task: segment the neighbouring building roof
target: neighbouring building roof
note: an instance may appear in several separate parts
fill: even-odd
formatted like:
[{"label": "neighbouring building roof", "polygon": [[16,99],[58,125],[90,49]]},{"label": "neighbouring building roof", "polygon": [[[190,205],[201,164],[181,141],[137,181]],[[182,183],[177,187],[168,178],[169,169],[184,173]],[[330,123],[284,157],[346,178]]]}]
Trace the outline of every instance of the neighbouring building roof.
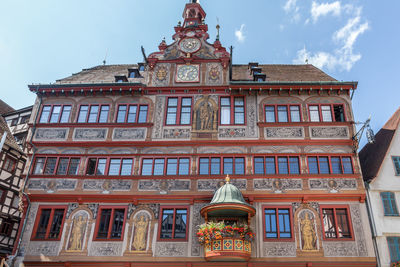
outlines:
[{"label": "neighbouring building roof", "polygon": [[[287,82],[300,81],[337,81],[337,80],[328,75],[321,70],[311,64],[299,65],[290,65],[268,64],[264,65],[260,64],[258,66],[266,76],[266,81],[278,81],[282,82],[289,81]],[[128,77],[129,73],[129,69],[138,69],[138,64],[122,64],[120,65],[101,65],[86,69],[83,70],[70,76],[56,81],[57,84],[86,83],[115,83],[115,76],[124,76]],[[237,64],[239,65],[233,65],[232,70],[232,81],[253,81],[253,76],[252,76],[248,65],[242,64],[244,65]]]},{"label": "neighbouring building roof", "polygon": [[14,109],[6,103],[0,99],[0,115],[13,111],[14,111]]},{"label": "neighbouring building roof", "polygon": [[6,141],[5,143],[9,146],[21,153],[23,153],[22,149],[20,147],[17,143],[8,126],[6,122],[2,116],[0,116],[0,141],[6,131],[7,133]]},{"label": "neighbouring building roof", "polygon": [[16,110],[13,110],[6,113],[3,113],[2,116],[4,117],[11,116],[11,115],[23,113],[27,111],[32,111],[33,107],[33,105],[29,106]]},{"label": "neighbouring building roof", "polygon": [[375,142],[372,144],[369,143],[365,145],[359,153],[359,157],[364,180],[368,182],[376,177],[386,155],[396,131],[399,127],[400,121],[400,106],[392,116],[379,131],[375,136]]}]

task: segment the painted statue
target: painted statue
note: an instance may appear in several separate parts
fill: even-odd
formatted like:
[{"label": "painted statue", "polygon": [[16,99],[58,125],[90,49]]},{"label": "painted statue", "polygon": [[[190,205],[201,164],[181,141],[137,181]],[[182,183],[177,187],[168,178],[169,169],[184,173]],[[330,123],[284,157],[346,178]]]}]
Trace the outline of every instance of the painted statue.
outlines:
[{"label": "painted statue", "polygon": [[135,231],[133,243],[133,250],[138,251],[142,251],[146,250],[147,232],[147,227],[149,222],[146,219],[144,215],[141,215],[139,220],[135,220]]},{"label": "painted statue", "polygon": [[69,251],[81,251],[83,247],[83,239],[85,231],[87,220],[83,215],[79,215],[81,216],[76,216],[73,221],[73,227],[71,232],[70,241]]},{"label": "painted statue", "polygon": [[305,213],[305,218],[301,220],[301,231],[303,242],[303,250],[316,250],[316,236],[313,221],[309,218],[309,213]]}]

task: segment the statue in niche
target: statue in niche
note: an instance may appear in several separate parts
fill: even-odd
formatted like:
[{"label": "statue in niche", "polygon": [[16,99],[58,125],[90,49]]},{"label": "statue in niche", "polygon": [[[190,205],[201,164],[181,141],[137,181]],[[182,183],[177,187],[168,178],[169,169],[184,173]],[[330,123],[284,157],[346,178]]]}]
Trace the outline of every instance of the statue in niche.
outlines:
[{"label": "statue in niche", "polygon": [[200,108],[199,116],[200,118],[200,130],[206,130],[210,129],[211,111],[211,109],[208,102],[204,102]]},{"label": "statue in niche", "polygon": [[215,102],[209,97],[211,96],[203,96],[203,98],[196,103],[194,110],[193,128],[196,130],[201,131],[211,131],[216,130],[217,126],[217,112],[218,108]]},{"label": "statue in niche", "polygon": [[316,247],[316,235],[314,227],[313,219],[310,219],[310,214],[306,211],[305,216],[301,221],[300,224],[301,229],[302,245],[302,250],[310,251],[318,249]]},{"label": "statue in niche", "polygon": [[81,251],[83,247],[83,242],[85,230],[87,222],[87,218],[83,215],[75,216],[75,217],[73,221],[73,226],[71,232],[71,234],[69,244],[68,251]]},{"label": "statue in niche", "polygon": [[141,215],[140,218],[135,220],[134,223],[135,229],[133,242],[132,246],[134,251],[144,251],[146,250],[147,240],[147,230],[149,222],[149,220],[143,215]]}]

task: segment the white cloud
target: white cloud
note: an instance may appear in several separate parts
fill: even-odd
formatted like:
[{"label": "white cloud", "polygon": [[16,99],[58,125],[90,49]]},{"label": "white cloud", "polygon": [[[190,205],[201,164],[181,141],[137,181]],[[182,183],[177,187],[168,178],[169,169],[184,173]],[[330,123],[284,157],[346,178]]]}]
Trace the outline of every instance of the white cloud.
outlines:
[{"label": "white cloud", "polygon": [[237,39],[237,41],[241,42],[242,44],[245,40],[246,36],[244,36],[244,32],[243,32],[245,25],[246,24],[242,24],[240,28],[240,29],[235,31],[235,35]]},{"label": "white cloud", "polygon": [[323,3],[319,4],[313,1],[312,3],[311,10],[311,14],[314,24],[318,19],[319,17],[324,16],[331,14],[335,16],[339,16],[341,13],[342,7],[340,2],[336,1],[332,3]]},{"label": "white cloud", "polygon": [[301,17],[300,14],[299,10],[299,6],[297,6],[297,0],[287,0],[287,1],[283,7],[283,8],[287,14],[290,14],[291,16],[292,21],[297,22],[299,21]]}]

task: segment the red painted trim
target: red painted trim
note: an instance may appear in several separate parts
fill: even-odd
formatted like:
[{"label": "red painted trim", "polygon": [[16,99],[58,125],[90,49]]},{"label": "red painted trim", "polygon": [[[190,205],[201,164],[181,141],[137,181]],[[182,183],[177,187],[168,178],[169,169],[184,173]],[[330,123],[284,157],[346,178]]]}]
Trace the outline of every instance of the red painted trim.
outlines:
[{"label": "red painted trim", "polygon": [[[354,241],[354,235],[351,218],[349,205],[320,205],[320,212],[322,228],[323,233],[322,236],[324,241]],[[335,227],[337,238],[327,238],[325,235],[325,230],[322,210],[324,209],[333,209],[333,214],[335,222]],[[350,232],[351,238],[339,238],[339,228],[337,222],[336,209],[346,209],[349,230]]]},{"label": "red painted trim", "polygon": [[[264,242],[293,242],[294,240],[293,217],[292,210],[292,206],[286,205],[262,205],[263,218],[262,223],[263,221],[263,238]],[[279,235],[279,220],[278,209],[289,209],[289,216],[290,224],[291,238],[280,238]],[[265,209],[275,209],[276,218],[276,222],[278,238],[267,238],[266,235],[265,213]]]},{"label": "red painted trim", "polygon": [[[49,116],[47,120],[48,121],[42,124],[49,123],[50,123],[51,117],[53,113],[54,109],[54,107],[59,106],[60,108],[59,118],[55,124],[61,123],[60,121],[63,113],[64,111],[64,107],[69,106],[70,108],[70,114],[69,114],[67,122],[70,120],[72,111],[72,105],[68,104],[45,104],[47,105],[42,105],[40,109],[40,116],[38,116],[37,121],[37,123],[40,123],[40,120],[43,113],[43,109],[46,107],[50,107]],[[64,124],[63,122],[62,124]]]},{"label": "red painted trim", "polygon": [[308,105],[307,103],[307,108],[309,120],[311,122],[310,110],[310,106],[316,106],[318,107],[319,117],[319,122],[324,122],[323,119],[322,114],[322,110],[321,106],[330,106],[332,122],[336,122],[334,112],[333,106],[341,105],[343,108],[344,121],[346,122],[347,120],[346,115],[346,111],[344,103],[314,103],[309,103]]},{"label": "red painted trim", "polygon": [[312,155],[307,155],[307,162],[308,172],[310,175],[310,168],[309,159],[310,157],[314,157],[317,159],[318,173],[319,175],[320,173],[320,158],[328,158],[328,160],[329,174],[333,175],[337,175],[339,174],[334,174],[332,171],[332,165],[331,161],[332,157],[336,157],[340,158],[340,164],[342,173],[340,174],[339,175],[348,175],[343,173],[344,170],[343,165],[343,158],[349,158],[352,169],[352,173],[350,174],[354,174],[354,167],[353,158],[351,154],[345,154],[347,155],[339,154],[322,154],[324,155],[318,154],[310,154]]},{"label": "red painted trim", "polygon": [[[41,123],[36,125],[37,128],[54,128],[52,127],[59,128],[80,128],[84,127],[97,128],[111,127],[116,128],[116,127],[131,128],[145,127],[149,127],[153,126],[153,123],[65,123],[59,124],[51,123],[47,124]],[[30,124],[28,125],[31,127],[34,125]]]},{"label": "red painted trim", "polygon": [[355,123],[353,121],[345,122],[313,122],[304,121],[300,122],[274,122],[276,123],[268,122],[259,122],[256,124],[260,127],[269,127],[288,126],[300,126],[304,127],[311,126],[346,126],[350,127],[350,126]]},{"label": "red painted trim", "polygon": [[[232,176],[238,175],[236,176],[242,176],[246,174],[246,157],[244,156],[228,156],[224,155],[222,156],[218,156],[214,154],[210,154],[213,156],[207,156],[204,154],[201,155],[203,156],[199,156],[198,161],[198,174],[200,177],[204,177],[204,175],[210,176],[225,175],[224,172],[224,159],[227,158],[231,158],[233,159],[232,168],[233,174],[228,174]],[[218,174],[211,174],[211,159],[214,158],[219,158],[220,160],[220,173]],[[238,158],[243,158],[244,160],[244,174],[235,174],[235,159],[237,159]],[[206,174],[200,174],[200,159],[203,159],[206,158],[208,159],[208,173]]]},{"label": "red painted trim", "polygon": [[[99,103],[97,104],[82,104],[78,105],[75,121],[77,124],[81,125],[86,123],[89,124],[98,124],[99,122],[102,106],[108,106],[107,116],[106,121],[107,122],[109,121],[110,111],[110,104],[103,104]],[[85,122],[81,123],[78,122],[78,121],[81,111],[82,106],[87,106],[88,108],[85,120]],[[96,121],[94,122],[88,122],[91,112],[91,110],[93,106],[98,106],[97,116],[96,117]]]},{"label": "red painted trim", "polygon": [[[78,167],[78,171],[79,170],[81,159],[80,155],[77,156],[76,154],[73,156],[67,156],[60,154],[47,154],[46,156],[38,155],[36,155],[33,161],[34,161],[34,164],[32,169],[31,170],[31,175],[51,175],[64,176],[69,175],[68,173],[71,161],[71,159],[79,159]],[[58,175],[57,172],[61,158],[68,158],[68,164],[67,171],[65,175]],[[47,162],[49,158],[56,158],[56,161],[53,173],[51,174],[44,174],[47,164]],[[34,172],[36,168],[37,162],[37,161],[39,158],[43,158],[44,159],[43,172],[40,174],[35,174]]]},{"label": "red painted trim", "polygon": [[[128,125],[133,123],[136,124],[144,124],[148,122],[149,112],[149,106],[148,104],[144,104],[136,103],[138,104],[126,103],[118,103],[114,113],[114,120],[112,120],[116,123],[122,124],[122,126]],[[140,112],[140,108],[143,106],[145,106],[147,107],[146,118],[145,123],[138,123],[139,116]],[[136,106],[137,108],[136,113],[135,122],[128,122],[128,120],[129,110],[131,106]],[[125,112],[126,112],[124,122],[117,122],[119,110],[120,106],[126,106],[127,108]]]},{"label": "red painted trim", "polygon": [[[176,96],[172,97],[167,97],[165,107],[166,107],[164,117],[164,126],[174,126],[178,125],[183,126],[191,126],[192,124],[193,109],[192,108],[194,105],[193,101],[194,101],[193,97],[183,96]],[[189,124],[181,124],[182,104],[182,102],[184,98],[190,98],[191,100],[190,120]],[[168,108],[169,108],[168,103],[169,99],[173,99],[171,98],[175,98],[177,99],[176,114],[176,119],[175,124],[167,124]]]},{"label": "red painted trim", "polygon": [[[112,206],[100,206],[98,210],[98,214],[96,222],[96,224],[93,237],[93,241],[105,241],[109,242],[114,241],[122,241],[124,238],[124,234],[127,216],[127,207],[125,206],[116,206],[110,205]],[[112,227],[114,223],[114,221],[113,223],[114,213],[116,209],[123,209],[124,211],[124,217],[123,226],[121,232],[121,238],[115,239],[117,238],[111,238]],[[111,209],[111,213],[108,231],[107,238],[98,238],[98,229],[100,224],[101,216],[101,212],[107,209]]]},{"label": "red painted trim", "polygon": [[[190,217],[190,210],[188,206],[162,206],[160,207],[159,220],[159,224],[158,228],[157,241],[162,242],[184,242],[188,241],[189,225],[190,225],[189,221]],[[175,232],[176,211],[178,209],[186,209],[187,212],[186,217],[186,231],[185,238],[162,238],[160,237],[161,231],[163,210],[167,210],[168,209],[173,209],[173,223],[172,236],[174,236]]]},{"label": "red painted trim", "polygon": [[[40,241],[44,240],[49,241],[57,241],[61,240],[62,235],[63,231],[63,227],[64,225],[67,208],[67,206],[63,205],[50,206],[48,205],[39,206],[38,210],[36,214],[36,218],[34,226],[32,232],[30,241]],[[49,239],[48,237],[53,220],[54,213],[56,209],[64,209],[64,212],[59,234],[57,239]],[[46,230],[45,238],[41,239],[35,237],[40,219],[43,209],[51,209],[49,220],[47,225]],[[57,200],[56,197],[54,200],[58,201]]]},{"label": "red painted trim", "polygon": [[195,81],[178,81],[177,77],[178,73],[178,68],[181,66],[186,66],[186,64],[176,64],[175,71],[175,82],[178,83],[187,83],[185,84],[194,83],[199,83],[201,80],[201,73],[202,73],[201,69],[201,65],[199,64],[192,64],[196,62],[193,61],[190,65],[194,65],[198,66],[198,79]]},{"label": "red painted trim", "polygon": [[[168,159],[177,159],[177,167],[176,172],[177,174],[172,176],[182,177],[181,176],[183,175],[188,176],[190,175],[191,165],[191,157],[189,156],[168,157],[164,157],[160,155],[162,157],[145,157],[148,155],[142,155],[144,156],[140,161],[140,171],[142,178],[146,178],[148,179],[149,177],[153,178],[158,177],[156,178],[161,178],[164,176],[171,177],[171,175],[167,175],[168,161]],[[189,159],[189,168],[188,173],[190,174],[185,174],[179,175],[179,169],[180,159]],[[163,170],[163,174],[161,175],[154,175],[155,160],[157,159],[163,159],[164,161],[163,166],[164,164]],[[149,175],[144,175],[142,174],[143,170],[143,161],[146,160],[152,160],[152,167],[151,174]]]},{"label": "red painted trim", "polygon": [[[245,95],[232,95],[228,96],[220,95],[218,100],[219,112],[219,116],[218,125],[221,126],[245,126],[246,124],[246,99]],[[236,124],[234,120],[235,116],[235,106],[234,102],[235,98],[243,98],[243,102],[244,102],[243,106],[244,112],[244,123],[242,124]],[[221,98],[230,98],[230,123],[228,124],[222,124],[221,121],[222,115],[221,117],[222,106],[221,102]]]},{"label": "red painted trim", "polygon": [[[287,126],[288,124],[286,123],[300,123],[298,122],[291,122],[291,114],[290,107],[295,106],[296,106],[299,108],[299,112],[300,122],[303,122],[302,109],[302,105],[300,104],[264,104],[264,122],[269,124],[272,123],[281,123]],[[279,122],[278,119],[278,106],[282,106],[286,107],[287,117],[287,122]],[[270,106],[274,107],[275,122],[266,122],[266,107],[272,107]]]},{"label": "red painted trim", "polygon": [[[108,176],[110,165],[112,159],[119,159],[120,161],[119,170],[119,174],[121,177],[125,176],[132,176],[133,174],[134,158],[132,157],[114,157],[114,155],[106,154],[110,156],[103,155],[105,156],[98,155],[100,156],[96,157],[89,157],[87,158],[84,172],[86,176],[99,176],[101,177]],[[121,175],[122,168],[122,160],[124,160],[125,159],[130,159],[132,160],[131,171],[129,175]],[[105,170],[103,175],[96,175],[99,162],[100,159],[105,159],[106,161]],[[92,159],[96,159],[96,163],[95,167],[94,174],[88,174],[89,160],[91,160]],[[120,177],[120,176],[116,176],[119,177]]]},{"label": "red painted trim", "polygon": [[[300,175],[301,173],[301,162],[300,157],[298,154],[294,154],[284,155],[286,154],[278,155],[270,154],[266,155],[264,154],[260,155],[254,154],[253,159],[253,171],[254,175],[259,175],[257,176],[264,175],[270,176],[279,175]],[[274,158],[275,168],[275,174],[266,174],[266,158],[270,158],[272,157]],[[288,174],[280,174],[279,172],[279,168],[278,159],[280,158],[286,158],[287,162]],[[255,174],[255,158],[263,158],[263,174]],[[298,171],[300,172],[297,174],[292,174],[290,170],[290,158],[297,158],[299,167]]]}]

